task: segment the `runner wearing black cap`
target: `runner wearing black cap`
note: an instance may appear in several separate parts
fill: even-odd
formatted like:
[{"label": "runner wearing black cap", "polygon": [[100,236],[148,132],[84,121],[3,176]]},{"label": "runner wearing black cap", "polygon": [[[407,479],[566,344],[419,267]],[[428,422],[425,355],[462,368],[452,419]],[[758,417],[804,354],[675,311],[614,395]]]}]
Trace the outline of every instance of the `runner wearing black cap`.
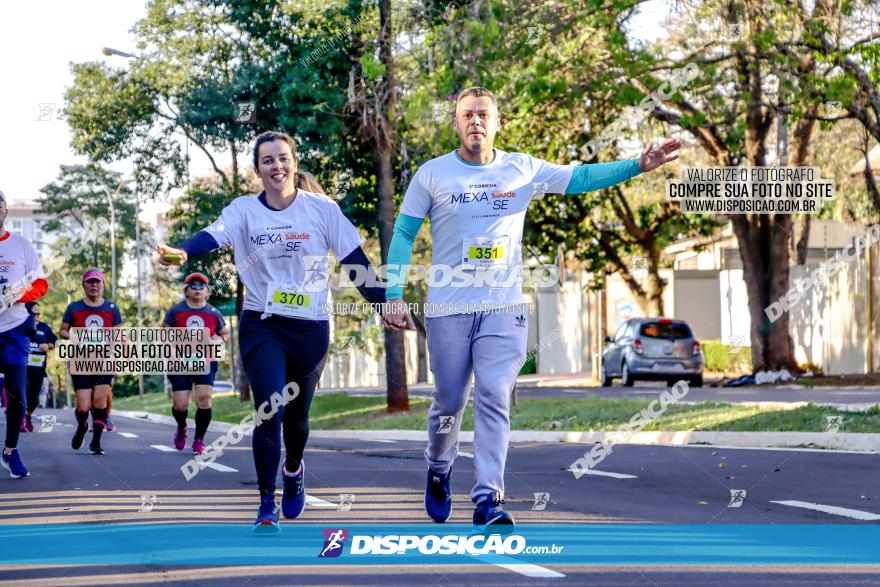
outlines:
[{"label": "runner wearing black cap", "polygon": [[[177,423],[177,429],[172,442],[177,450],[182,450],[186,447],[188,409],[192,390],[195,389],[195,400],[197,408],[195,416],[195,435],[192,445],[192,454],[201,454],[205,452],[204,437],[212,417],[212,398],[214,378],[218,367],[217,361],[211,361],[210,373],[202,375],[168,374],[173,396],[172,414]],[[184,279],[184,300],[174,305],[167,313],[162,323],[162,327],[191,328],[208,328],[212,337],[219,336],[227,343],[229,332],[221,313],[207,301],[210,294],[209,280],[203,273],[192,273]]]}]

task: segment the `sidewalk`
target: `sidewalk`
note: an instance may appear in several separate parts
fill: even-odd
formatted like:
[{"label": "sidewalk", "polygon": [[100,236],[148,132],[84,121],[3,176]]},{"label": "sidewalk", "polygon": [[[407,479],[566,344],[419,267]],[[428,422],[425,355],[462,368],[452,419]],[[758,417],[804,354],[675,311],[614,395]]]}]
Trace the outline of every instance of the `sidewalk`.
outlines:
[{"label": "sidewalk", "polygon": [[[571,373],[569,374],[537,374],[525,375],[517,377],[517,387],[588,387],[597,386],[598,382],[591,377],[589,373]],[[316,393],[337,393],[341,392],[354,393],[370,393],[374,394],[378,392],[384,393],[386,389],[385,385],[366,387],[347,387],[319,388]],[[435,385],[426,383],[408,384],[409,392],[420,392],[427,394],[433,391]]]}]

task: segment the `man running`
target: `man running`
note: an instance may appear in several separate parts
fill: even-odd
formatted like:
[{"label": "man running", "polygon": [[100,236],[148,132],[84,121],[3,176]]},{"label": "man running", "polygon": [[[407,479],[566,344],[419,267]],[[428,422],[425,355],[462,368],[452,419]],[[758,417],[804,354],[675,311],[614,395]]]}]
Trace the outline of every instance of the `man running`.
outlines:
[{"label": "man running", "polygon": [[[253,166],[265,190],[258,195],[238,197],[224,209],[219,219],[176,249],[160,244],[157,249],[162,265],[177,264],[227,245],[233,247],[236,269],[247,290],[238,333],[243,364],[251,385],[255,409],[268,405],[272,398],[287,396],[288,385],[295,384],[296,396],[254,430],[253,451],[260,495],[260,504],[254,532],[279,532],[279,511],[274,498],[281,453],[281,422],[286,455],[282,469],[283,489],[281,509],[288,520],[300,516],[305,503],[303,454],[309,433],[308,414],[312,398],[323,369],[329,346],[329,314],[326,307],[329,290],[326,273],[327,254],[331,251],[340,259],[353,282],[359,273],[376,276],[361,246],[362,238],[334,200],[310,187],[307,175],[297,169],[296,143],[289,135],[270,131],[257,137],[253,153]],[[370,302],[380,306],[385,300],[383,288],[358,285],[359,292]]]},{"label": "man running", "polygon": [[[187,429],[187,418],[191,392],[195,387],[195,400],[197,408],[195,416],[195,434],[192,446],[193,455],[205,453],[204,437],[212,418],[212,398],[214,378],[218,367],[217,361],[211,361],[210,373],[202,375],[169,374],[168,378],[172,387],[172,414],[178,425],[172,442],[177,450],[182,450],[186,447]],[[184,300],[174,305],[167,313],[162,324],[163,327],[191,328],[208,328],[212,338],[216,335],[228,342],[228,331],[221,313],[207,301],[210,294],[209,279],[201,273],[192,273],[184,279]]]},{"label": "man running", "polygon": [[33,432],[32,416],[39,402],[39,396],[42,386],[47,374],[47,353],[54,348],[58,338],[48,324],[40,321],[41,307],[37,302],[31,302],[26,305],[35,322],[34,326],[35,332],[30,341],[27,375],[27,407],[24,425],[22,431]]},{"label": "man running", "polygon": [[[89,447],[92,454],[103,455],[104,451],[100,442],[107,420],[108,401],[114,374],[75,375],[71,375],[76,397],[75,415],[77,427],[70,446],[77,451],[82,445],[88,428],[87,423],[90,410],[92,415],[93,436]],[[59,335],[62,339],[69,340],[71,327],[102,328],[118,327],[123,322],[118,306],[111,301],[104,298],[104,289],[105,277],[99,269],[92,267],[84,273],[82,279],[84,298],[68,305],[62,319]]]},{"label": "man running", "polygon": [[429,285],[426,313],[427,345],[436,384],[428,417],[429,442],[425,454],[428,466],[425,500],[426,513],[436,522],[445,522],[451,514],[450,474],[457,451],[461,418],[468,401],[468,383],[473,373],[475,414],[474,450],[475,482],[470,496],[476,506],[472,521],[477,527],[514,524],[513,517],[502,509],[504,490],[503,478],[509,438],[509,396],[526,353],[529,312],[522,291],[521,245],[525,213],[534,192],[576,194],[609,187],[677,158],[680,141],[669,140],[658,146],[648,145],[637,160],[577,166],[556,165],[521,153],[508,153],[492,147],[499,124],[497,99],[488,89],[475,87],[463,91],[458,98],[453,126],[460,138],[459,149],[421,165],[409,185],[396,222],[388,259],[389,266],[400,272],[387,289],[388,309],[382,320],[393,330],[414,327],[402,295],[413,242],[426,216],[430,216],[433,247],[432,265],[463,270],[475,278],[471,287],[457,287],[455,282],[441,286]]},{"label": "man running", "polygon": [[14,478],[28,477],[29,473],[22,461],[17,446],[22,422],[27,406],[27,370],[30,341],[33,330],[33,319],[25,308],[25,303],[37,300],[46,294],[48,287],[40,261],[32,244],[23,236],[5,231],[4,224],[8,213],[5,195],[0,191],[0,372],[4,373],[6,398],[6,431],[4,448],[0,457],[0,464]]}]

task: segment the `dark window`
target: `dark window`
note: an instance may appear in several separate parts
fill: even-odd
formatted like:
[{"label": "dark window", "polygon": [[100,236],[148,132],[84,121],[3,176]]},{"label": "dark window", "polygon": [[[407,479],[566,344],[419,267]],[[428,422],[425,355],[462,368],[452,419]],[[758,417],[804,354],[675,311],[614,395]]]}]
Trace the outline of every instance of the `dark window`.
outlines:
[{"label": "dark window", "polygon": [[671,339],[691,338],[692,334],[687,324],[680,322],[647,322],[641,325],[640,331],[640,335],[648,338]]}]

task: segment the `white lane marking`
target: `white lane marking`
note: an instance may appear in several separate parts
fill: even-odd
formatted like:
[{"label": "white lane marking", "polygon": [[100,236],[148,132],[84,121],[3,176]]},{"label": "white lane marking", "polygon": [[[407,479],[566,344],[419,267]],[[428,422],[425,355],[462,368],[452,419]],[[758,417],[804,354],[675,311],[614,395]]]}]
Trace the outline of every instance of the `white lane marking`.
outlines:
[{"label": "white lane marking", "polygon": [[569,468],[568,470],[574,473],[589,474],[587,475],[605,476],[620,479],[627,479],[638,478],[637,476],[629,474],[618,473],[598,470],[594,469],[580,470],[576,471]]},{"label": "white lane marking", "polygon": [[206,466],[215,470],[223,472],[232,472],[234,473],[239,471],[234,468],[214,462],[210,463],[206,463]]},{"label": "white lane marking", "polygon": [[818,511],[829,514],[842,516],[854,519],[866,521],[875,521],[880,520],[880,514],[858,510],[816,503],[793,500],[782,500],[769,502],[788,506],[808,509]]},{"label": "white lane marking", "polygon": [[[205,466],[221,472],[238,472],[238,470],[234,468],[221,464],[213,462],[209,463],[206,463]],[[183,454],[183,451],[178,451],[174,448],[164,445],[149,445],[153,448],[158,450],[162,452],[170,452],[175,453],[179,452]]]},{"label": "white lane marking", "polygon": [[472,459],[474,459],[474,455],[471,453],[463,451],[458,451],[457,455]]},{"label": "white lane marking", "polygon": [[309,505],[319,507],[331,507],[335,508],[338,507],[338,504],[332,503],[307,494],[306,495],[306,503]]},{"label": "white lane marking", "polygon": [[541,578],[563,578],[565,575],[547,568],[532,564],[516,562],[514,563],[491,563],[496,566],[513,571],[528,577]]},{"label": "white lane marking", "polygon": [[138,435],[132,433],[124,432],[119,432],[118,434],[121,436],[128,438],[138,438]]}]

